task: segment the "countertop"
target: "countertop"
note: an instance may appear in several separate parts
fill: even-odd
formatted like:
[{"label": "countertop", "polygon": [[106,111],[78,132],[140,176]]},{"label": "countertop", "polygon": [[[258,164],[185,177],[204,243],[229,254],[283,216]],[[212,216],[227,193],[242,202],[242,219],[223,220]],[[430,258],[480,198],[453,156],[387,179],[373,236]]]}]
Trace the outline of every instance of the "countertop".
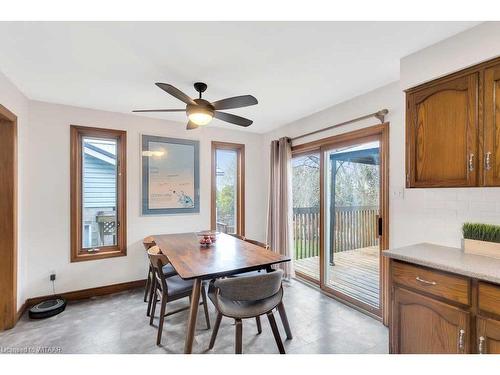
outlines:
[{"label": "countertop", "polygon": [[500,259],[489,257],[476,255],[466,254],[459,248],[448,247],[427,243],[420,243],[414,245],[383,251],[383,255],[391,258],[445,271],[499,284],[500,284]]}]

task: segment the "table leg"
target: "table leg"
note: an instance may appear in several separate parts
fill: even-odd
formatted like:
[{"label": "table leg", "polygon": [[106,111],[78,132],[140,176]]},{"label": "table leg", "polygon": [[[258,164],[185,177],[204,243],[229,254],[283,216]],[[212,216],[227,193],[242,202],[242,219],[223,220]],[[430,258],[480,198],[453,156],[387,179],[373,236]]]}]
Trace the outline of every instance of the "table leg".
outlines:
[{"label": "table leg", "polygon": [[199,303],[201,288],[202,283],[200,279],[195,279],[192,292],[187,331],[186,334],[185,346],[184,351],[185,354],[191,354],[192,350],[193,343],[196,325]]}]

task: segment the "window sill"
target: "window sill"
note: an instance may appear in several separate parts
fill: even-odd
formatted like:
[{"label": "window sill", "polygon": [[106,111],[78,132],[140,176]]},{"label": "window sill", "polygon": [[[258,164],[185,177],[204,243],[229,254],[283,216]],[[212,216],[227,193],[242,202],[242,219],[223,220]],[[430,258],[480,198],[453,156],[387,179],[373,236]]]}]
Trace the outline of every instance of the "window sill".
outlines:
[{"label": "window sill", "polygon": [[71,262],[89,261],[116,257],[127,256],[127,250],[125,247],[124,249],[106,250],[101,251],[97,252],[81,252],[75,255],[73,253],[71,257]]}]

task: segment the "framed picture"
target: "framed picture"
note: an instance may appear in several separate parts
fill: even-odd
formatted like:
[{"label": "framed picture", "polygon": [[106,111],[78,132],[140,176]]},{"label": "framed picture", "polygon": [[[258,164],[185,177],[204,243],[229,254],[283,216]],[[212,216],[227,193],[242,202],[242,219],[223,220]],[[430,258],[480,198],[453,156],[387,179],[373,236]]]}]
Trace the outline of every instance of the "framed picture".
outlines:
[{"label": "framed picture", "polygon": [[142,215],[198,213],[200,209],[199,194],[199,141],[146,135],[142,135]]}]

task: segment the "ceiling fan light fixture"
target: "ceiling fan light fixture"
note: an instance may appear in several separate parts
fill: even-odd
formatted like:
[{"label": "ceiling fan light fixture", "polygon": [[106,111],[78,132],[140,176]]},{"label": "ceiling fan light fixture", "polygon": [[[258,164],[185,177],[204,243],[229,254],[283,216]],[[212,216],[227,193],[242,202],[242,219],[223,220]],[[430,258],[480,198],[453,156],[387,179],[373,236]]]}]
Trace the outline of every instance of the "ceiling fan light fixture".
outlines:
[{"label": "ceiling fan light fixture", "polygon": [[200,107],[194,109],[190,111],[188,111],[188,117],[190,121],[199,126],[203,126],[209,124],[212,120],[214,116],[214,112],[209,109]]}]

